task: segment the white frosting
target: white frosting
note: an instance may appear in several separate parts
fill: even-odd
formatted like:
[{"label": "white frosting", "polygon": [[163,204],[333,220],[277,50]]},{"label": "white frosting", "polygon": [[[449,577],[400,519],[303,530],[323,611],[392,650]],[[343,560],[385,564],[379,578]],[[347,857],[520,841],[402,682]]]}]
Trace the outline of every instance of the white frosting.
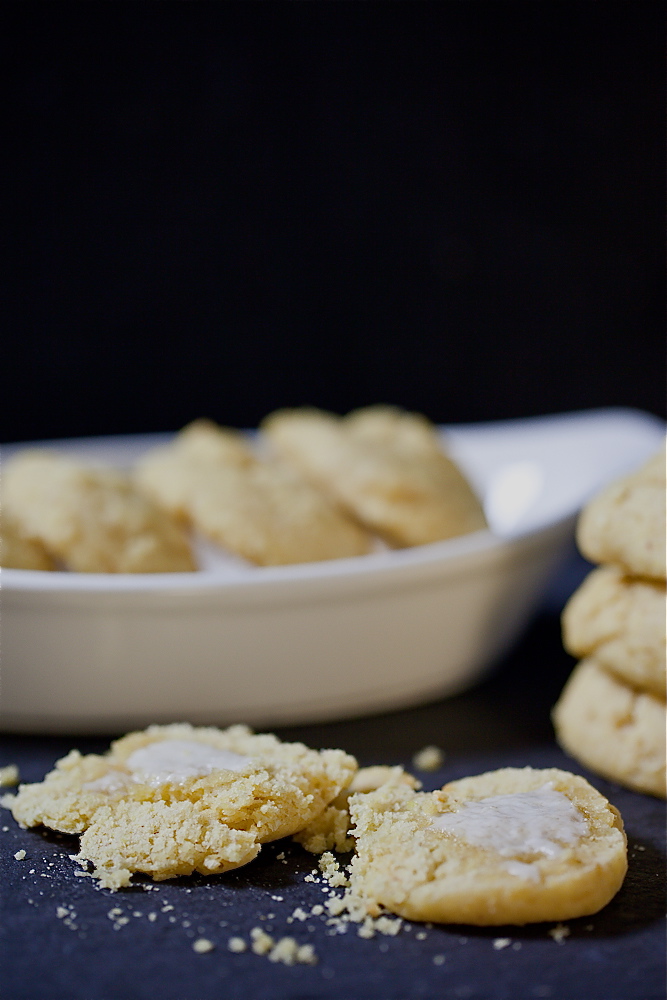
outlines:
[{"label": "white frosting", "polygon": [[243,771],[251,762],[251,758],[198,741],[175,739],[169,739],[151,743],[137,750],[129,756],[126,762],[127,767],[131,770],[134,780],[153,785],[182,782],[190,778],[203,777],[217,770]]},{"label": "white frosting", "polygon": [[[471,845],[495,851],[503,857],[514,858],[518,856],[535,855],[552,858],[590,833],[588,822],[567,796],[548,785],[533,791],[494,796],[464,803],[458,811],[439,815],[433,820],[432,827],[460,838]],[[506,866],[509,873],[525,878],[534,878],[530,864],[515,861]]]},{"label": "white frosting", "polygon": [[153,742],[135,751],[127,758],[126,765],[131,774],[118,770],[111,770],[107,774],[84,785],[87,790],[105,792],[111,794],[126,792],[133,783],[149,784],[155,788],[167,783],[178,784],[191,778],[204,777],[217,770],[242,771],[251,763],[251,758],[198,741],[174,739]]}]

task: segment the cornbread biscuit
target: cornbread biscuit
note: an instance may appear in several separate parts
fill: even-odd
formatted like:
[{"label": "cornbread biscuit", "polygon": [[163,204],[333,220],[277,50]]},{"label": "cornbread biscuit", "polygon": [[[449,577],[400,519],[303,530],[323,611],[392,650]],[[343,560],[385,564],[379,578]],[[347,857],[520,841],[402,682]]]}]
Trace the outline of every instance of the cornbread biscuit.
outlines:
[{"label": "cornbread biscuit", "polygon": [[9,516],[4,515],[0,524],[0,566],[10,568],[51,571],[55,569],[54,562],[45,549],[37,540],[24,537],[15,519]]},{"label": "cornbread biscuit", "polygon": [[666,497],[665,453],[664,448],[638,471],[611,484],[588,504],[581,514],[577,529],[577,539],[580,551],[594,563],[613,563],[629,574],[665,580],[666,574],[665,509]]},{"label": "cornbread biscuit", "polygon": [[293,470],[275,461],[258,460],[241,441],[241,436],[210,425],[197,424],[178,435],[174,444],[148,454],[138,465],[135,478],[138,486],[173,514],[188,520],[203,534],[215,542],[258,565],[281,565],[355,556],[369,552],[372,544],[369,535]]},{"label": "cornbread biscuit", "polygon": [[243,725],[222,730],[178,724],[169,726],[153,726],[115,741],[106,755],[81,755],[75,750],[62,759],[41,783],[21,785],[10,806],[15,819],[25,828],[40,824],[66,833],[81,834],[79,860],[91,862],[102,885],[114,889],[128,885],[133,872],[149,873],[157,881],[198,871],[203,874],[221,873],[248,863],[258,854],[262,844],[294,833],[313,820],[350,781],[357,767],[354,758],[339,750],[314,751],[299,743],[282,743],[272,734],[257,735]]},{"label": "cornbread biscuit", "polygon": [[402,784],[414,789],[420,788],[422,783],[399,766],[389,766],[378,765],[358,769],[348,786],[339,793],[330,805],[302,830],[295,834],[293,839],[311,853],[320,854],[329,851],[344,853],[354,850],[354,842],[349,833],[350,822],[349,805],[349,798],[352,794],[372,792],[386,784]]},{"label": "cornbread biscuit", "polygon": [[39,543],[68,569],[81,572],[110,573],[147,573],[192,571],[196,569],[185,532],[166,513],[135,490],[126,476],[110,470],[88,468],[67,457],[48,451],[26,450],[9,461],[4,476],[4,503],[7,511],[16,522],[22,535]]},{"label": "cornbread biscuit", "polygon": [[666,678],[666,591],[665,583],[626,576],[617,567],[605,566],[592,571],[566,605],[562,619],[564,645],[570,653],[581,658],[593,655],[598,663],[635,687],[665,698]]},{"label": "cornbread biscuit", "polygon": [[372,917],[384,909],[411,920],[496,925],[570,919],[599,911],[619,889],[627,869],[626,840],[619,812],[581,777],[556,769],[538,770],[508,768],[452,782],[433,793],[415,792],[404,785],[386,785],[370,794],[351,796],[350,807],[357,852],[351,863],[350,892]]},{"label": "cornbread biscuit", "polygon": [[645,692],[640,692],[612,676],[593,659],[581,661],[571,675],[553,712],[553,721],[557,739],[563,749],[593,771],[624,786],[664,798],[666,794],[666,740],[667,714],[665,700]]},{"label": "cornbread biscuit", "polygon": [[262,428],[278,453],[370,530],[377,533],[394,546],[418,545],[471,532],[486,527],[481,505],[459,469],[443,452],[432,425],[422,416],[382,406],[361,409],[342,419],[315,409],[277,411],[263,422]]}]

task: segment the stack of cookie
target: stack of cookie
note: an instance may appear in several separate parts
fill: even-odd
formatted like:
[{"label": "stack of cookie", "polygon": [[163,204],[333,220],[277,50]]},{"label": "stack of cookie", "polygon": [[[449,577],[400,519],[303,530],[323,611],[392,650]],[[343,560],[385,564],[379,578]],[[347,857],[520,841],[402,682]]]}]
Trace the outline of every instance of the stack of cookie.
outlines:
[{"label": "stack of cookie", "polygon": [[598,564],[571,598],[563,613],[563,642],[570,653],[581,658],[552,713],[557,739],[565,750],[595,772],[635,790],[666,797],[665,759],[667,718],[665,648],[666,591],[665,536],[665,453],[660,451],[645,467],[608,487],[587,506],[580,518],[577,534],[578,547],[587,558]]}]

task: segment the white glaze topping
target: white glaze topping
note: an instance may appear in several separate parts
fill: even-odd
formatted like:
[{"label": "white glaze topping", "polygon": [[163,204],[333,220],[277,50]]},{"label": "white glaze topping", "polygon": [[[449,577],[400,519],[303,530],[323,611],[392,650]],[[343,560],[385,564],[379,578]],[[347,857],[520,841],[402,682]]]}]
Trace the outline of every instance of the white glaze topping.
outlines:
[{"label": "white glaze topping", "polygon": [[126,762],[127,767],[131,770],[134,780],[154,785],[183,782],[188,779],[206,776],[217,770],[243,771],[250,763],[251,758],[198,741],[175,739],[155,741],[135,751],[129,757]]},{"label": "white glaze topping", "polygon": [[[588,822],[567,796],[548,785],[533,791],[494,796],[464,803],[458,811],[439,815],[433,821],[432,826],[441,831],[452,834],[472,845],[495,851],[503,857],[514,858],[518,856],[535,855],[552,858],[587,835],[589,831]],[[510,873],[522,877],[533,877],[528,868],[519,870],[516,864]]]}]

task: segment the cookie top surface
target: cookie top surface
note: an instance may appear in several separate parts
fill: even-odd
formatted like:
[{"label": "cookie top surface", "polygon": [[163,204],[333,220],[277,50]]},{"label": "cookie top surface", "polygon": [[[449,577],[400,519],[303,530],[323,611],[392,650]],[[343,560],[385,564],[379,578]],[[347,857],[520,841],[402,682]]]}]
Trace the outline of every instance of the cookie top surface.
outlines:
[{"label": "cookie top surface", "polygon": [[299,743],[282,743],[270,734],[254,734],[245,726],[233,726],[226,730],[180,724],[152,727],[116,740],[107,754],[82,756],[73,750],[39,783],[21,786],[11,805],[14,818],[24,826],[44,825],[66,833],[82,833],[80,857],[93,863],[103,884],[113,888],[128,884],[132,872],[143,871],[160,880],[180,874],[221,872],[251,861],[263,843],[294,833],[311,822],[350,781],[356,769],[355,759],[339,750],[314,751]]},{"label": "cookie top surface", "polygon": [[374,916],[384,908],[407,919],[492,925],[567,919],[597,911],[609,901],[621,885],[627,867],[625,835],[619,813],[582,778],[556,769],[539,770],[507,768],[448,784],[439,792],[421,793],[400,785],[387,785],[375,792],[351,797],[350,804],[357,854],[352,863],[352,889]]},{"label": "cookie top surface", "polygon": [[611,484],[589,503],[582,512],[577,527],[577,540],[582,553],[594,563],[614,563],[630,574],[664,580],[667,574],[666,565],[665,521],[666,499],[665,453],[664,448],[636,472]]},{"label": "cookie top surface", "polygon": [[49,553],[71,570],[85,572],[116,573],[190,572],[196,568],[186,536],[180,527],[160,508],[135,490],[129,478],[122,474],[108,469],[89,468],[65,456],[35,449],[19,453],[8,462],[3,477],[3,501],[24,537],[37,540]]},{"label": "cookie top surface", "polygon": [[596,773],[627,787],[664,798],[666,794],[666,748],[667,712],[664,698],[640,691],[619,679],[591,657],[580,662],[571,675],[553,711],[553,721],[558,741],[569,754]]},{"label": "cookie top surface", "polygon": [[197,421],[178,435],[174,443],[148,453],[138,465],[135,478],[139,487],[174,515],[188,521],[209,538],[252,562],[262,565],[279,565],[362,555],[370,551],[373,542],[366,532],[294,470],[278,462],[256,457],[238,433]]},{"label": "cookie top surface", "polygon": [[277,451],[362,523],[395,546],[418,545],[475,531],[486,526],[480,503],[459,469],[443,452],[434,429],[425,418],[390,407],[369,407],[342,418],[314,409],[276,411],[263,422],[262,428]]},{"label": "cookie top surface", "polygon": [[599,663],[639,690],[645,690],[664,698],[666,686],[666,588],[663,582],[626,576],[618,567],[604,566],[592,571],[570,599],[563,612],[563,642],[568,651],[578,657],[594,656]]}]

